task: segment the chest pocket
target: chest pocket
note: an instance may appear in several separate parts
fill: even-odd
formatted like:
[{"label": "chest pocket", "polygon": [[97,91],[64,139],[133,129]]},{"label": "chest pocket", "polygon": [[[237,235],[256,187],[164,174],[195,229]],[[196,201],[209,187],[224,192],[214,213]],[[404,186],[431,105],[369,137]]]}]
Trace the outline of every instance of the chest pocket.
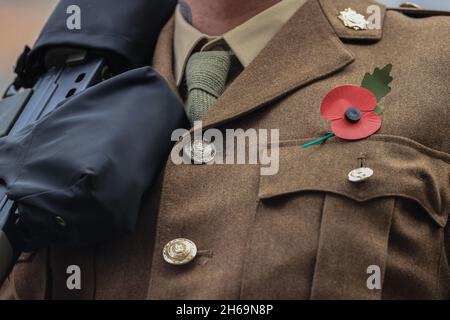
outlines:
[{"label": "chest pocket", "polygon": [[[317,298],[379,299],[387,295],[385,288],[391,287],[390,278],[411,280],[411,290],[421,289],[424,295],[433,295],[442,251],[442,231],[447,222],[450,206],[450,155],[426,147],[410,140],[394,136],[377,135],[365,140],[353,142],[344,141],[334,138],[321,145],[304,149],[300,146],[307,141],[294,141],[280,145],[280,169],[277,175],[261,176],[259,190],[260,203],[255,220],[255,231],[252,236],[244,292],[261,292],[274,286],[273,281],[284,282],[283,287],[291,289],[280,291],[284,295],[273,298]],[[349,172],[361,166],[371,168],[374,174],[362,182],[353,182],[348,179]],[[278,280],[267,278],[264,287],[249,289],[258,282],[252,282],[252,273],[263,274],[278,274]],[[283,258],[269,259],[261,252],[269,247],[271,252],[282,252]],[[293,266],[288,268],[276,264],[280,260]],[[252,270],[251,265],[259,265],[258,270]],[[376,279],[378,267],[381,279]],[[376,278],[368,279],[373,272]]]}]

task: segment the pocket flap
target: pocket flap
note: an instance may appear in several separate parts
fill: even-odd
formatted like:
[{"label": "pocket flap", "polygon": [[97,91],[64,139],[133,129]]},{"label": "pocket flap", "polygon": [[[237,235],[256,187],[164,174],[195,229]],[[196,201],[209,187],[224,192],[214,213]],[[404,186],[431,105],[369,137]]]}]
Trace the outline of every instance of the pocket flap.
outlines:
[{"label": "pocket flap", "polygon": [[[341,195],[356,201],[361,202],[381,197],[403,197],[413,200],[422,206],[426,210],[436,223],[443,227],[446,225],[450,206],[450,155],[446,153],[429,148],[408,139],[394,136],[376,135],[368,139],[351,142],[334,138],[321,145],[301,149],[302,144],[311,140],[298,140],[279,144],[280,161],[278,174],[270,176],[261,176],[259,190],[259,198],[263,200],[299,192],[327,192]],[[348,175],[351,170],[358,168],[361,164],[372,169],[375,173],[370,178],[362,182],[355,183],[348,180]]]}]

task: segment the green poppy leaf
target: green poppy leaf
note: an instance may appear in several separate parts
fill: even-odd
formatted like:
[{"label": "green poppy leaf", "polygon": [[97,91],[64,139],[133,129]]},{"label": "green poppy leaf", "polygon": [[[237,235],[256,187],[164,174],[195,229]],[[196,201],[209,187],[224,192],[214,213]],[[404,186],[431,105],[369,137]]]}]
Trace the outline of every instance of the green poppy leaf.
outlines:
[{"label": "green poppy leaf", "polygon": [[361,86],[367,89],[373,93],[376,97],[378,102],[391,91],[389,84],[393,81],[393,77],[390,75],[392,68],[392,64],[387,64],[383,69],[376,68],[372,74],[366,73],[362,82]]}]

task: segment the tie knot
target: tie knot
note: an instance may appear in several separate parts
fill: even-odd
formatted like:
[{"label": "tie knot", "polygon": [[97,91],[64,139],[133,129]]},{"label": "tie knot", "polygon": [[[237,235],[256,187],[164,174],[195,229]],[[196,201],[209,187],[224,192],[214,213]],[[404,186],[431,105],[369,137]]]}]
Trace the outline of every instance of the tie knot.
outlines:
[{"label": "tie knot", "polygon": [[204,91],[212,95],[218,99],[225,89],[227,79],[231,64],[231,53],[227,51],[205,51],[193,54],[189,59],[186,68],[186,83],[188,91],[199,89]]}]

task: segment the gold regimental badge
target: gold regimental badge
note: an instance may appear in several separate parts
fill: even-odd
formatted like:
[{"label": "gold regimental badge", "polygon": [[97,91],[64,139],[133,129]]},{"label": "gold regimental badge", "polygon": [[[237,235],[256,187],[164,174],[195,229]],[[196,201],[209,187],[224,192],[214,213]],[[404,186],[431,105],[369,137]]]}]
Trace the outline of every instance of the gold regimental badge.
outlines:
[{"label": "gold regimental badge", "polygon": [[364,16],[358,13],[354,10],[350,8],[348,8],[343,11],[341,11],[338,17],[343,22],[346,27],[351,28],[355,30],[366,30],[368,26],[368,22]]}]

